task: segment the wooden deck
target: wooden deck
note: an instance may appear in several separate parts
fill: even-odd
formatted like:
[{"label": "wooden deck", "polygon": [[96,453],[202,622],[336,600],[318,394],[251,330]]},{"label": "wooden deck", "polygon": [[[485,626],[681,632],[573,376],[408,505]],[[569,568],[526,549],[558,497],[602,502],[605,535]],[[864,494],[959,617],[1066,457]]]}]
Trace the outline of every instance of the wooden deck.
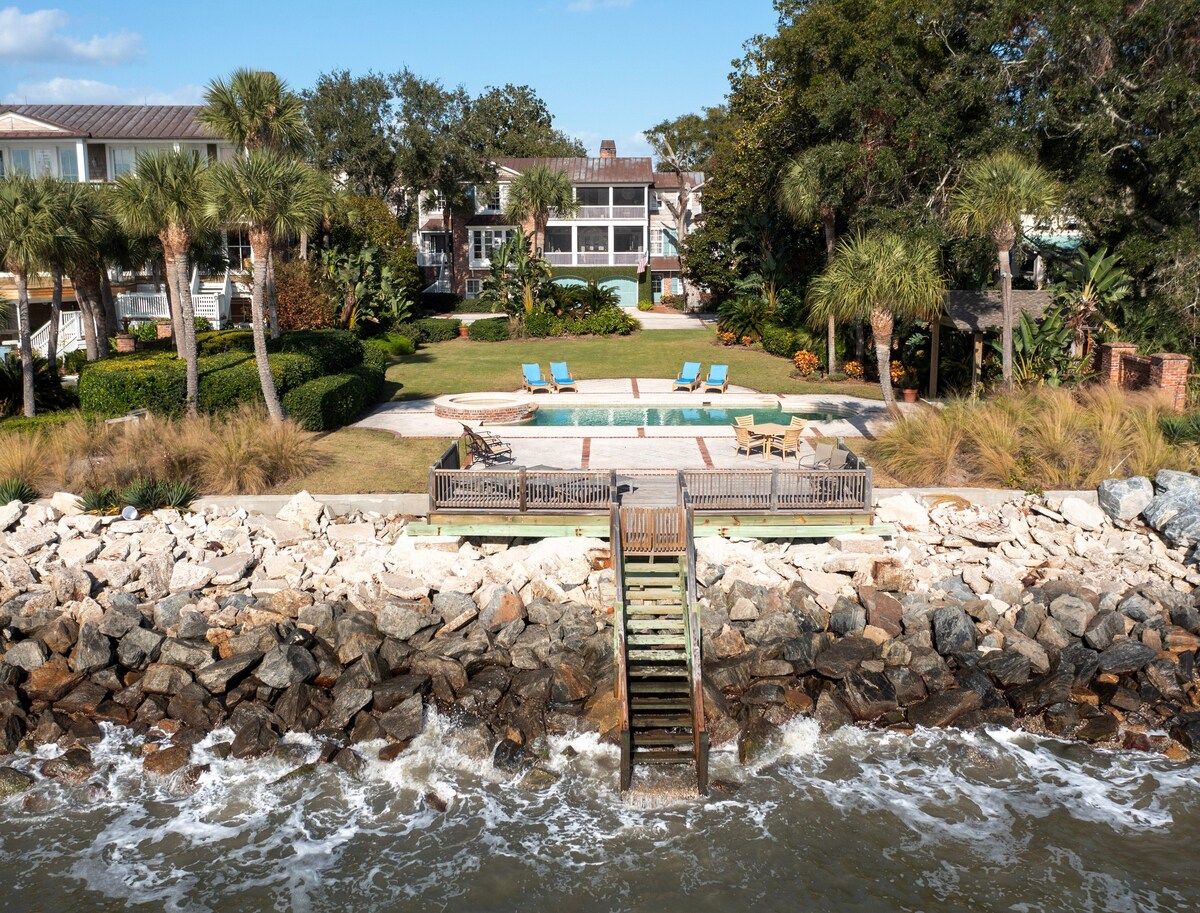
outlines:
[{"label": "wooden deck", "polygon": [[[516,468],[463,468],[458,443],[450,447],[429,473],[430,513],[427,523],[410,525],[413,534],[521,537],[588,536],[607,538],[610,532],[610,514],[614,506],[643,509],[689,507],[694,515],[694,534],[770,538],[824,538],[849,532],[872,532],[890,536],[891,528],[873,524],[872,469],[848,449],[845,467],[836,470],[776,468],[725,470],[624,470],[590,471]],[[652,527],[642,532],[658,550],[669,534],[665,527]],[[671,511],[656,514],[628,514],[646,518],[638,522],[668,524]]]}]

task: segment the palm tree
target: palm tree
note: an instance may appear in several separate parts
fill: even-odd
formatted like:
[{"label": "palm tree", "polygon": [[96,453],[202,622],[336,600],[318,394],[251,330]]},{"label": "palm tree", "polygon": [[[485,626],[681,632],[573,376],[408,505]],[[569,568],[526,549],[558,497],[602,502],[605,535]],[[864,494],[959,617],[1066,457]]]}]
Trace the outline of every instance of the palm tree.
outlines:
[{"label": "palm tree", "polygon": [[113,192],[114,209],[124,228],[134,235],[157,234],[162,246],[165,270],[172,301],[172,318],[175,325],[177,352],[187,363],[186,402],[189,415],[197,412],[198,372],[194,313],[192,304],[189,271],[189,251],[193,237],[209,222],[205,188],[206,161],[193,151],[169,150],[138,156],[136,171],[119,177]]},{"label": "palm tree", "polygon": [[[304,117],[303,100],[272,72],[241,68],[234,71],[228,82],[218,79],[211,82],[204,95],[204,104],[197,119],[215,133],[232,141],[242,156],[252,151],[271,150],[283,154],[299,155],[305,151],[311,137]],[[266,273],[266,291],[272,339],[280,335],[274,276],[274,247],[268,249],[266,259],[255,261]]]},{"label": "palm tree", "polygon": [[[59,377],[57,369],[59,332],[62,308],[64,274],[67,268],[67,261],[80,246],[76,237],[66,232],[57,234],[49,251],[47,264],[52,277],[52,294],[45,355],[52,380],[57,383]],[[83,186],[75,182],[70,183],[45,175],[39,181],[57,224],[61,226],[72,225],[78,220],[73,210],[77,196],[73,189]]]},{"label": "palm tree", "polygon": [[[795,221],[807,223],[817,220],[821,222],[824,233],[827,266],[833,260],[837,244],[836,221],[849,193],[849,173],[854,147],[846,143],[834,143],[824,146],[812,147],[802,152],[788,163],[781,178],[778,193],[779,204]],[[832,374],[837,370],[836,357],[836,321],[831,315],[827,324],[827,372]]]},{"label": "palm tree", "polygon": [[35,414],[34,364],[31,339],[28,284],[29,275],[47,267],[56,251],[69,251],[71,247],[71,232],[57,217],[55,204],[48,183],[18,175],[0,181],[0,249],[6,269],[14,275],[17,287],[19,348],[22,367],[23,411],[27,417]]},{"label": "palm tree", "polygon": [[1062,191],[1057,181],[1041,166],[1012,151],[1000,151],[967,164],[950,199],[950,220],[953,227],[964,235],[989,237],[996,244],[1001,282],[1003,310],[1002,323],[1002,374],[1005,387],[1011,391],[1013,384],[1013,352],[1012,339],[1014,320],[1011,292],[1011,276],[1010,253],[1019,236],[1023,216],[1041,217],[1050,214],[1060,203]]},{"label": "palm tree", "polygon": [[841,240],[831,263],[813,282],[808,291],[813,320],[824,321],[830,316],[840,320],[870,320],[883,397],[890,410],[895,403],[890,374],[890,357],[895,320],[935,320],[943,308],[944,282],[939,269],[937,248],[925,239],[878,230],[853,236]]},{"label": "palm tree", "polygon": [[[88,361],[94,361],[107,351],[108,329],[103,301],[102,271],[105,267],[104,249],[116,229],[106,190],[96,185],[66,181],[60,188],[63,221],[79,242],[71,251],[56,251],[54,267],[70,276],[81,315]],[[49,360],[51,345],[47,345],[47,356]]]},{"label": "palm tree", "polygon": [[[256,263],[263,263],[273,240],[309,227],[321,217],[326,194],[321,177],[310,168],[297,160],[284,158],[273,151],[252,151],[228,163],[221,163],[211,170],[208,192],[209,214],[227,224],[242,223],[247,225],[252,254]],[[266,406],[272,419],[280,422],[284,415],[267,358],[264,324],[265,270],[254,270],[252,297],[252,326],[255,354]]]},{"label": "palm tree", "polygon": [[561,217],[571,217],[577,212],[579,205],[573,194],[572,183],[566,173],[546,165],[534,165],[521,173],[509,184],[506,218],[518,226],[531,220],[533,231],[530,239],[533,250],[540,251],[544,245],[546,225],[552,213],[557,213]]}]

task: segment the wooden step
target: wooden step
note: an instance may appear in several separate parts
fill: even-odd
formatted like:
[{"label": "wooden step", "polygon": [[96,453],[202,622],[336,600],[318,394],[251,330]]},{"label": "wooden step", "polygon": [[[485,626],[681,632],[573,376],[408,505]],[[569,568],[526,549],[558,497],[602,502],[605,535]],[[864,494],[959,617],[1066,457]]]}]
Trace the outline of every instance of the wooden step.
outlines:
[{"label": "wooden step", "polygon": [[630,694],[631,709],[637,712],[691,711],[691,699],[682,699],[678,697],[654,696],[638,694]]},{"label": "wooden step", "polygon": [[682,733],[661,729],[639,730],[632,733],[632,745],[639,746],[685,745],[693,743],[693,736],[689,733]]},{"label": "wooden step", "polygon": [[625,613],[633,615],[653,615],[682,618],[683,608],[679,605],[668,605],[657,603],[625,605]]},{"label": "wooden step", "polygon": [[681,595],[678,591],[659,588],[652,589],[639,589],[625,590],[625,603],[650,602],[668,602],[680,605],[683,600]]},{"label": "wooden step", "polygon": [[684,647],[686,643],[684,635],[680,633],[641,633],[628,634],[627,643],[632,646],[641,646]]},{"label": "wooden step", "polygon": [[636,678],[678,678],[687,679],[690,671],[684,666],[633,666],[628,669],[629,676]]},{"label": "wooden step", "polygon": [[693,721],[690,713],[649,715],[636,712],[631,720],[631,727],[636,730],[647,729],[657,729],[692,728]]},{"label": "wooden step", "polygon": [[693,761],[693,753],[670,750],[658,749],[643,749],[634,749],[633,760],[638,763],[653,764],[687,764]]},{"label": "wooden step", "polygon": [[631,696],[656,694],[660,692],[674,694],[682,693],[690,695],[690,686],[688,682],[671,681],[655,682],[640,681],[630,683],[629,689]]},{"label": "wooden step", "polygon": [[682,618],[660,617],[639,617],[626,620],[626,629],[630,632],[649,631],[653,630],[664,631],[684,631],[684,622]]},{"label": "wooden step", "polygon": [[676,573],[651,574],[639,571],[631,574],[627,568],[624,578],[626,585],[631,586],[662,585],[667,586],[671,585],[678,586],[680,582],[680,576]]},{"label": "wooden step", "polygon": [[[627,659],[630,664],[634,665],[652,662],[685,663],[685,652],[682,647],[676,649],[627,649]],[[686,663],[684,669],[686,673]]]}]

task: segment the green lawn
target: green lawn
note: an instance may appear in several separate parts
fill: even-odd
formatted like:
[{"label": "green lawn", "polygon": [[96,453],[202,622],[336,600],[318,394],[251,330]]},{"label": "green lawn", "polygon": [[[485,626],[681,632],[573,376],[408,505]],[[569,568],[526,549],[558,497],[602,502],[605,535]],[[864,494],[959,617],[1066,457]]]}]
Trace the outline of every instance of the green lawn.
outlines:
[{"label": "green lawn", "polygon": [[357,493],[418,492],[428,491],[428,469],[444,452],[449,442],[441,438],[400,438],[388,432],[346,427],[323,435],[316,440],[315,448],[322,462],[312,473],[291,479],[274,489],[272,493],[291,494],[304,490],[314,493],[338,494]]},{"label": "green lawn", "polygon": [[710,363],[728,363],[730,383],[769,393],[845,394],[875,399],[882,398],[878,385],[850,382],[807,381],[794,376],[791,362],[754,349],[718,346],[711,330],[646,330],[627,337],[550,338],[487,342],[460,339],[422,346],[414,355],[398,359],[388,368],[386,397],[398,400],[430,398],[447,393],[514,390],[520,388],[520,364],[535,361],[546,367],[550,359],[567,361],[575,379],[638,377],[674,378],[685,360],[701,361],[706,372]]}]

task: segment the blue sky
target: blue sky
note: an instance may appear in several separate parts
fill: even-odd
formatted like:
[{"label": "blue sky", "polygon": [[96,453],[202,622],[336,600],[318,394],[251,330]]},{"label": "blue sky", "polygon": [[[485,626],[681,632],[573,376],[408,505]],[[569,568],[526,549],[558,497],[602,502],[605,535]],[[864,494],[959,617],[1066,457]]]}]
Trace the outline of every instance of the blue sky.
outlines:
[{"label": "blue sky", "polygon": [[258,0],[191,2],[84,2],[0,7],[0,100],[12,103],[194,103],[209,80],[242,65],[273,70],[298,89],[311,85],[319,73],[337,68],[391,72],[403,68],[478,92],[486,85],[529,84],[546,100],[559,128],[581,139],[594,155],[602,138],[613,138],[622,156],[648,153],[641,131],[659,120],[723,101],[730,65],[750,36],[774,30],[776,19],[770,0],[440,0],[331,0],[283,3]]}]

